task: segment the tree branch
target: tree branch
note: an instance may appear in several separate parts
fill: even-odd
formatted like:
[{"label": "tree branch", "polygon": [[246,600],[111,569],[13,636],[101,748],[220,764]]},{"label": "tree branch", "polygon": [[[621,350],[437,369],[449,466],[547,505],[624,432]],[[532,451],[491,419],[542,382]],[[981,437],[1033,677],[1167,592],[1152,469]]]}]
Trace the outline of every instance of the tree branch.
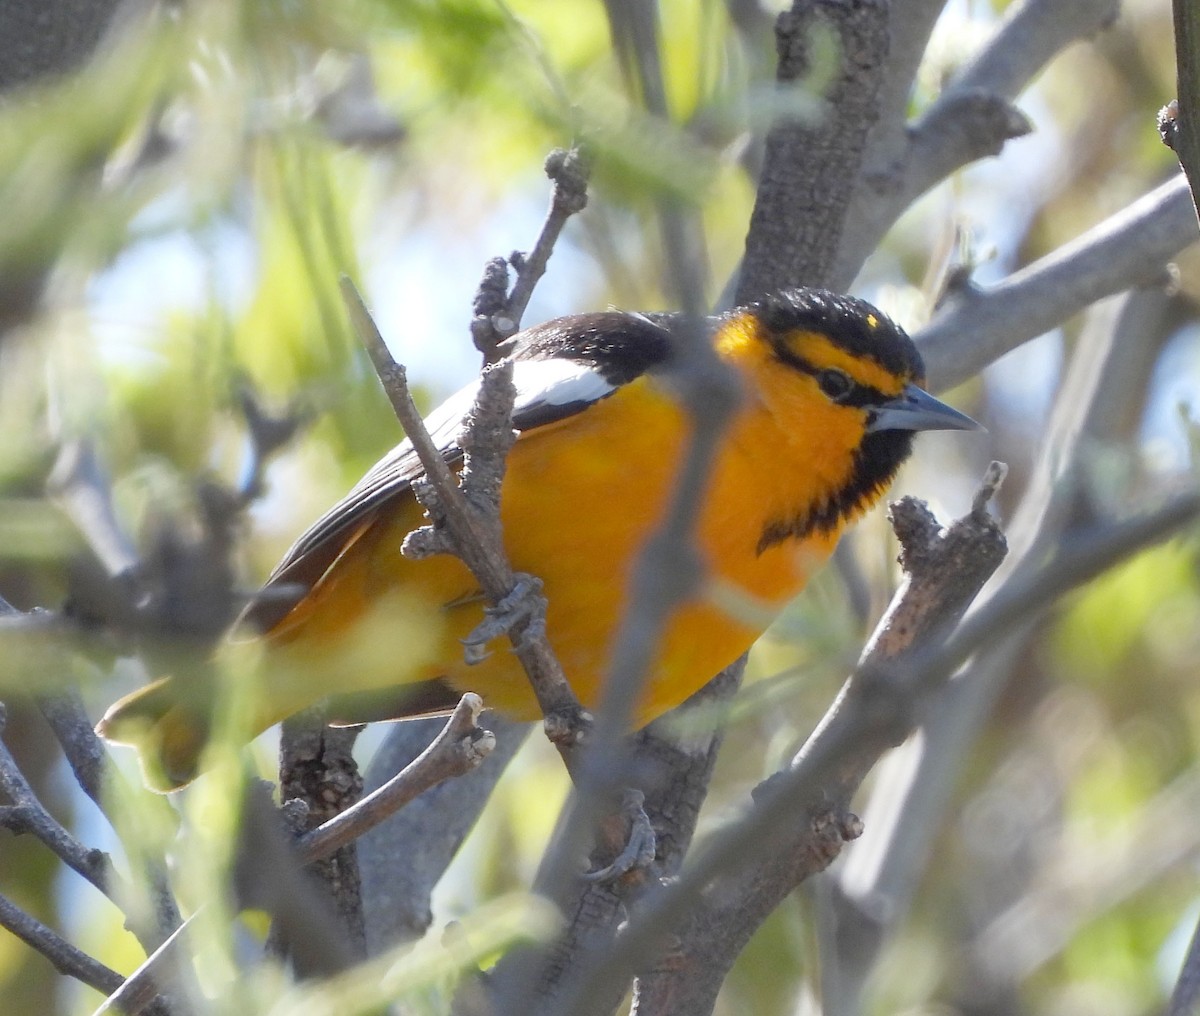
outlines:
[{"label": "tree branch", "polygon": [[[108,897],[117,900],[129,898],[129,888],[113,869],[111,858],[102,851],[86,847],[74,837],[44,808],[5,745],[0,739],[0,787],[14,806],[0,813],[0,820],[11,830],[18,833],[31,833],[65,863]],[[3,732],[6,716],[5,708],[0,703],[0,733]]]},{"label": "tree branch", "polygon": [[[53,731],[81,788],[107,817],[105,794],[120,777],[113,768],[86,712],[79,691],[72,689],[53,696],[38,696],[39,710]],[[131,857],[140,856],[141,872],[147,883],[154,911],[154,929],[143,928],[143,945],[154,949],[180,925],[182,918],[172,891],[164,858],[146,856],[144,845],[141,851],[128,851]],[[139,806],[151,810],[166,821],[176,821],[169,805],[161,796],[142,790]],[[121,791],[128,794],[129,789],[122,779]]]},{"label": "tree branch", "polygon": [[439,733],[421,755],[381,787],[299,839],[296,846],[301,858],[307,863],[321,859],[351,843],[427,790],[449,779],[471,772],[490,754],[495,745],[495,735],[479,728],[478,721],[483,708],[483,701],[473,693],[467,693],[461,700]]},{"label": "tree branch", "polygon": [[[279,794],[292,836],[311,832],[362,801],[362,778],[352,751],[362,726],[339,727],[327,726],[325,712],[319,705],[283,720],[279,754]],[[337,929],[339,946],[345,947],[347,964],[367,958],[362,888],[354,839],[312,861],[307,872],[325,887],[333,910],[332,925]],[[299,977],[306,978],[318,973],[307,965],[313,952],[310,941],[315,936],[307,920],[294,920],[289,930],[280,919],[273,922],[267,948],[289,956]],[[263,866],[258,842],[244,851],[239,867],[263,868],[255,882],[284,876],[279,864]],[[274,812],[269,801],[250,798],[244,808],[243,825],[265,821],[258,811]],[[280,854],[280,864],[292,863],[298,876],[300,867],[265,828],[258,832],[258,841],[270,839],[268,852]],[[278,904],[290,893],[282,885],[270,902]],[[275,915],[281,907],[272,906],[266,908]],[[246,878],[239,869],[239,880]]]},{"label": "tree branch", "polygon": [[[444,782],[423,794],[357,841],[363,874],[365,915],[369,950],[373,955],[394,944],[419,938],[431,925],[433,917],[430,905],[432,892],[489,799],[495,783],[530,732],[531,725],[508,720],[496,713],[488,718],[488,726],[497,740],[488,763],[469,779]],[[442,720],[433,717],[394,725],[367,766],[364,785],[372,792],[410,764],[428,745],[442,727]],[[438,836],[429,836],[429,829],[438,829]]]},{"label": "tree branch", "polygon": [[889,5],[887,0],[798,0],[777,20],[777,44],[780,58],[777,79],[781,90],[819,87],[816,69],[831,45],[836,48],[836,69],[824,96],[825,110],[818,123],[797,115],[780,118],[767,135],[764,163],[734,302],[742,305],[786,286],[825,284],[833,263],[853,189],[846,182],[858,179],[868,134],[878,117],[879,88],[884,76],[889,42]]},{"label": "tree branch", "polygon": [[1173,13],[1177,70],[1177,94],[1169,137],[1164,132],[1164,139],[1176,153],[1188,179],[1193,198],[1193,210],[1200,209],[1200,11],[1188,0],[1173,0]]},{"label": "tree branch", "polygon": [[49,960],[60,973],[80,981],[106,996],[117,990],[124,979],[120,974],[75,947],[46,926],[23,911],[5,896],[0,895],[0,925]]},{"label": "tree branch", "polygon": [[955,290],[932,322],[913,336],[929,367],[929,385],[935,392],[956,386],[1005,353],[1042,334],[1099,299],[1149,280],[1175,255],[1200,237],[1186,181],[1180,174],[1079,237],[995,285],[983,288],[971,285]]},{"label": "tree branch", "polygon": [[[837,752],[823,747],[826,742],[854,744],[853,756],[823,772],[820,796],[780,805],[809,818],[790,829],[783,822],[770,838],[770,852],[756,851],[754,863],[724,874],[689,918],[678,951],[683,958],[655,977],[642,979],[644,1012],[665,1015],[708,1012],[730,966],[755,930],[797,884],[823,868],[837,855],[843,839],[857,836],[862,824],[842,814],[855,790],[882,753],[908,735],[920,703],[895,686],[890,672],[926,647],[940,642],[958,621],[1007,552],[1004,537],[984,509],[1004,474],[996,466],[982,487],[972,512],[943,531],[925,506],[908,497],[892,506],[892,521],[900,544],[904,581],[865,649],[856,674],[791,764],[793,769],[803,768],[809,758]],[[906,700],[899,704],[891,701],[895,694]]]},{"label": "tree branch", "polygon": [[[911,741],[887,758],[863,818],[877,831],[870,843],[856,844],[839,873],[830,898],[837,933],[825,958],[826,984],[838,998],[825,1000],[831,1016],[858,1011],[857,1000],[889,931],[904,920],[961,769],[962,756],[975,739],[1011,671],[1014,658],[1028,639],[1029,624],[984,648],[960,678],[940,692],[930,709],[919,741]],[[1142,302],[1134,298],[1095,305],[1090,312],[1055,402],[1042,452],[1010,526],[1012,552],[1001,573],[1037,562],[1061,540],[1064,530],[1088,493],[1081,486],[1090,450],[1109,432],[1104,419],[1130,397],[1123,368],[1137,363],[1128,354],[1144,341],[1129,316],[1115,307]]]},{"label": "tree branch", "polygon": [[[434,520],[434,528],[424,527],[404,540],[405,553],[419,557],[431,553],[454,553],[464,561],[493,604],[500,604],[516,589],[517,579],[504,553],[500,526],[498,496],[504,456],[514,440],[509,422],[515,393],[511,380],[511,365],[501,362],[485,369],[480,394],[470,416],[469,429],[485,428],[480,438],[463,440],[478,449],[488,444],[498,455],[483,464],[491,472],[486,483],[491,504],[471,504],[431,439],[409,391],[404,368],[395,362],[350,279],[342,278],[342,290],[347,306],[400,422],[423,466],[433,498],[417,485],[413,488]],[[579,715],[582,711],[544,634],[545,601],[539,594],[526,620],[511,627],[508,637],[529,678],[544,715]],[[572,745],[567,741],[558,744],[566,759]],[[438,532],[443,526],[448,538]]]},{"label": "tree branch", "polygon": [[[689,847],[721,745],[725,712],[740,687],[745,656],[727,668],[681,706],[633,736],[630,765],[638,787],[645,791],[644,810],[653,822],[657,843],[655,874],[663,879],[675,876]],[[581,964],[609,950],[623,920],[636,914],[640,896],[623,880],[619,882],[577,881],[565,895],[562,910],[568,916],[566,933],[551,954],[541,984],[555,986],[569,984]],[[610,1010],[615,1010],[628,989],[627,982],[615,979],[602,988]],[[690,731],[681,744],[678,732],[681,727]],[[712,726],[704,731],[694,729],[698,723]]]},{"label": "tree branch", "polygon": [[849,288],[864,261],[907,207],[944,177],[978,159],[999,153],[1006,142],[1031,131],[1029,120],[1011,103],[1056,54],[1075,40],[1092,35],[1116,19],[1118,0],[1025,0],[1009,7],[999,28],[982,50],[959,70],[937,99],[909,129],[905,143],[877,153],[855,187],[830,284],[837,289]]}]

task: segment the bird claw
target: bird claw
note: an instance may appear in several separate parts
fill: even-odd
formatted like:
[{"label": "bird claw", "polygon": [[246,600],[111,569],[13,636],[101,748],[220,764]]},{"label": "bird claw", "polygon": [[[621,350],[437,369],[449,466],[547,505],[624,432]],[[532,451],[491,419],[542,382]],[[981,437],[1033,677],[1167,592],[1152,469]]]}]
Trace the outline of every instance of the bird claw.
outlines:
[{"label": "bird claw", "polygon": [[628,821],[629,833],[625,846],[611,864],[596,871],[586,873],[581,877],[587,882],[593,884],[608,884],[616,881],[632,871],[646,869],[655,859],[657,848],[656,834],[643,808],[644,794],[638,789],[625,789],[623,796],[621,811]]},{"label": "bird claw", "polygon": [[492,655],[485,647],[493,640],[507,634],[519,623],[535,623],[544,609],[545,601],[541,594],[542,586],[541,580],[529,574],[516,573],[513,588],[498,604],[484,609],[485,618],[461,643],[464,647],[464,659],[468,665],[478,664]]}]

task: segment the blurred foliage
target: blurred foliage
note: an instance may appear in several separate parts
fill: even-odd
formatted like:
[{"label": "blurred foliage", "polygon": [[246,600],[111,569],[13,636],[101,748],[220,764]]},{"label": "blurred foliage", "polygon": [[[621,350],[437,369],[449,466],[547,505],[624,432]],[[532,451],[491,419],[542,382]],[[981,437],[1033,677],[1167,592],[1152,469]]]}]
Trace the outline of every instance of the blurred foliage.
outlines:
[{"label": "blurred foliage", "polygon": [[[662,307],[667,299],[651,199],[665,189],[686,197],[703,216],[714,298],[739,259],[755,188],[744,168],[748,125],[762,125],[778,102],[768,91],[770,40],[737,32],[717,0],[663,0],[662,62],[673,123],[652,122],[629,104],[601,5],[590,0],[357,0],[345,3],[168,4],[77,75],[5,99],[0,114],[0,434],[0,592],[20,607],[59,606],[79,540],[42,491],[59,444],[86,435],[102,449],[123,521],[140,538],[156,519],[192,513],[200,476],[234,483],[245,455],[236,391],[247,379],[276,407],[298,400],[318,419],[273,465],[245,535],[246,587],[262,576],[286,544],[397,438],[397,427],[339,304],[338,274],[364,280],[399,357],[433,365],[419,381],[433,399],[463,379],[470,297],[485,258],[533,243],[548,188],[539,168],[548,148],[586,138],[598,163],[589,209],[570,227],[529,316],[605,306]],[[1144,824],[1172,782],[1194,772],[1200,728],[1200,593],[1194,541],[1179,541],[1134,560],[1072,597],[1029,641],[941,826],[917,903],[870,985],[869,1012],[985,1012],[993,992],[1016,1012],[1133,1014],[1160,1008],[1182,929],[1194,918],[1200,835],[1190,813],[1167,816],[1179,829]],[[992,277],[1052,250],[1174,171],[1153,130],[1153,111],[1173,94],[1168,4],[1146,0],[1092,44],[1071,46],[1022,100],[1039,131],[923,198],[867,266],[859,288],[914,325],[931,313],[928,271],[957,230]],[[307,992],[269,966],[244,979],[215,906],[199,979],[225,1012],[362,1013],[406,992],[414,1012],[437,1012],[453,969],[486,959],[514,938],[546,931],[545,916],[516,892],[529,883],[567,787],[559,762],[545,744],[531,742],[501,782],[492,803],[438,892],[436,929],[418,953],[380,958],[372,974]],[[776,626],[757,652],[702,822],[708,828],[804,739],[856,655],[869,622],[831,571]],[[1040,341],[1053,354],[994,370],[966,393],[989,424],[992,446],[926,442],[898,488],[933,498],[942,517],[962,511],[983,463],[1000,450],[1013,467],[1007,505],[1028,475],[1044,425],[1029,399],[1050,400],[1075,326]],[[229,786],[210,779],[185,794],[178,810],[188,836],[118,801],[125,843],[170,847],[186,900],[218,899],[237,816]],[[0,840],[0,872],[21,872],[17,901],[122,972],[142,958],[114,910],[64,877],[36,845]],[[791,1014],[817,974],[811,908],[792,901],[765,925],[730,977],[719,1013]],[[1041,900],[1048,876],[1110,860],[1103,898],[1067,893],[1051,912],[1067,933],[1036,940],[1008,973],[981,974],[988,929],[1021,902]],[[0,933],[0,995],[14,1012],[90,1012],[93,992],[62,986],[52,1004],[43,960]],[[985,1],[950,8],[936,31],[912,106],[919,113],[1005,7]],[[1122,433],[1115,453],[1128,462],[1119,504],[1135,503],[1140,476],[1162,483],[1191,475],[1182,433]],[[876,617],[894,578],[887,525],[875,517],[860,526],[853,555]],[[1184,844],[1161,863],[1114,851],[1123,829]],[[84,691],[96,709],[143,677],[125,665]],[[86,841],[119,848],[78,800],[63,810]],[[48,797],[64,776],[31,752],[22,757]],[[1200,276],[1185,258],[1180,283],[1184,297],[1200,295]],[[443,955],[441,930],[449,918],[465,921]],[[1145,453],[1149,440],[1173,451],[1166,467]],[[812,108],[806,91],[788,99],[796,112]],[[230,757],[223,773],[236,786],[241,765]],[[1199,378],[1179,377],[1195,402]]]}]

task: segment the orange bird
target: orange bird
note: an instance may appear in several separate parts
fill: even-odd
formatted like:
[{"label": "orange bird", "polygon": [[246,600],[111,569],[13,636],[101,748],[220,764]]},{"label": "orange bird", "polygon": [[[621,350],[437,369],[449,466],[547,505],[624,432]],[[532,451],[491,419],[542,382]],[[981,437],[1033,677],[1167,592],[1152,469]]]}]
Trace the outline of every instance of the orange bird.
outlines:
[{"label": "orange bird", "polygon": [[[842,531],[882,496],[922,430],[976,428],[974,421],[922,391],[924,368],[915,346],[898,326],[861,299],[795,288],[711,320],[714,350],[741,375],[745,396],[719,447],[700,511],[697,538],[708,579],[669,619],[635,715],[639,727],[680,703],[746,650],[832,551]],[[520,436],[510,454],[500,503],[506,549],[514,569],[541,577],[548,600],[547,635],[583,705],[596,707],[636,556],[664,512],[687,436],[689,420],[671,392],[671,363],[682,320],[677,315],[606,312],[566,317],[527,329],[504,343],[518,393],[512,421]],[[242,619],[261,641],[263,675],[250,728],[257,732],[327,697],[340,721],[419,715],[451,708],[465,689],[481,693],[486,705],[518,718],[536,719],[539,709],[514,655],[498,651],[476,666],[464,663],[461,642],[482,620],[485,602],[465,565],[449,555],[413,561],[398,552],[404,536],[424,522],[410,486],[423,470],[406,440],[385,456],[291,547]],[[208,734],[212,690],[169,676],[118,701],[97,726],[103,737],[138,746],[151,784],[168,790],[194,778]],[[426,426],[448,462],[459,462],[462,421],[477,388],[471,384],[429,415]]]}]

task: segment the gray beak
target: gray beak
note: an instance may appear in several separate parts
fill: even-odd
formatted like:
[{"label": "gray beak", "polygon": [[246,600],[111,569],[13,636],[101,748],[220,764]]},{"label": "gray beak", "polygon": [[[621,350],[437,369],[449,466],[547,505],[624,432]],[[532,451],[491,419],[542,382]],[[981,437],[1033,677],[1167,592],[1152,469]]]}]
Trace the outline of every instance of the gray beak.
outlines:
[{"label": "gray beak", "polygon": [[916,385],[908,384],[900,395],[881,404],[872,411],[866,428],[868,433],[886,430],[922,431],[927,430],[980,430],[984,429],[979,423],[935,398]]}]

